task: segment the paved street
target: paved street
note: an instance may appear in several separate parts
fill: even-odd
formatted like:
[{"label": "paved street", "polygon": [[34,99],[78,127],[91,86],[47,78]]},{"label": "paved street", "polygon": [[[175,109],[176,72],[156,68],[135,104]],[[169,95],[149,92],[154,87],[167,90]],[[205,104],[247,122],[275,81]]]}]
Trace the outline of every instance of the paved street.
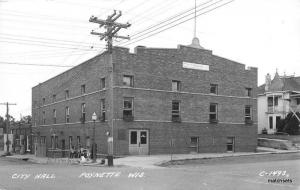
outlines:
[{"label": "paved street", "polygon": [[[140,190],[151,189],[179,189],[241,189],[245,190],[250,189],[300,189],[300,161],[300,153],[292,153],[288,154],[279,154],[259,155],[236,157],[220,158],[196,160],[182,162],[176,161],[180,165],[175,165],[159,168],[140,169],[131,167],[116,167],[112,168],[104,167],[97,167],[73,165],[36,164],[4,157],[0,158],[0,190],[35,189],[78,189],[82,190],[97,189],[128,189],[132,190],[136,189]],[[275,177],[271,171],[281,171],[281,175],[277,172]],[[272,179],[281,180],[278,182],[271,182]],[[129,177],[129,173],[137,175]]]}]

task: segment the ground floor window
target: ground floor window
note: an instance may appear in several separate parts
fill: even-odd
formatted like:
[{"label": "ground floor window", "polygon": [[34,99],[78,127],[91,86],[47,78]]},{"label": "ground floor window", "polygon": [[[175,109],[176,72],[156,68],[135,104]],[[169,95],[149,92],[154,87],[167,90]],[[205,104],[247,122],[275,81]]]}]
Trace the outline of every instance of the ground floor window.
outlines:
[{"label": "ground floor window", "polygon": [[130,134],[130,144],[137,144],[137,131],[131,131]]},{"label": "ground floor window", "polygon": [[73,148],[72,147],[73,136],[72,138],[72,136],[69,136],[69,149]]},{"label": "ground floor window", "polygon": [[227,137],[227,151],[230,152],[234,152],[234,146],[235,138],[233,137]]},{"label": "ground floor window", "polygon": [[273,129],[273,117],[271,115],[269,118],[269,128],[272,129]]}]

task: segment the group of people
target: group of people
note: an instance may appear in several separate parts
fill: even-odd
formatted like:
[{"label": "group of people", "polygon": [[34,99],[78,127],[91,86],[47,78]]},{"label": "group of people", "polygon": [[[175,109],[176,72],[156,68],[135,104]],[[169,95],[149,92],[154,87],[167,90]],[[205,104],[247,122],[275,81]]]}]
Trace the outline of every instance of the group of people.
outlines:
[{"label": "group of people", "polygon": [[70,149],[70,158],[80,158],[84,157],[85,159],[89,159],[91,157],[91,153],[90,153],[89,149],[79,148],[76,150],[75,151],[74,147],[73,145]]}]

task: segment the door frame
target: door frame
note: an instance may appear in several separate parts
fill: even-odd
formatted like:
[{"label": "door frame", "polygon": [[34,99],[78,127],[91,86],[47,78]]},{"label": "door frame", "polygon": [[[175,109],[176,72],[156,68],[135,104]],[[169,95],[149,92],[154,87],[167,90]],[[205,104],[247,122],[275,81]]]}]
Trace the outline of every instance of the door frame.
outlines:
[{"label": "door frame", "polygon": [[[149,129],[129,129],[128,132],[128,142],[129,154],[136,155],[149,155],[149,147],[150,142],[149,138],[150,134]],[[146,132],[147,136],[146,143],[142,148],[141,145],[141,132]],[[136,137],[136,144],[131,144],[131,132],[132,132],[135,131],[137,132]],[[143,149],[144,147],[144,151]]]}]

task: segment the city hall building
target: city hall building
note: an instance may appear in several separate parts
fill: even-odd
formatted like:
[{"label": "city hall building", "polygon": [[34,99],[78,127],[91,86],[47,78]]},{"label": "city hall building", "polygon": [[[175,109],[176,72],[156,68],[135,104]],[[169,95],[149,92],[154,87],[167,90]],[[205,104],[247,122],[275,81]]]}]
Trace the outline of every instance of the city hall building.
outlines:
[{"label": "city hall building", "polygon": [[[108,152],[108,141],[113,141],[112,151],[114,155],[142,154],[146,155],[152,154],[183,153],[232,152],[255,151],[257,143],[257,68],[251,67],[247,68],[242,64],[214,55],[210,51],[201,47],[194,38],[192,45],[186,46],[180,45],[175,49],[136,47],[134,53],[130,53],[129,49],[121,47],[113,47],[112,53],[105,52],[57,76],[35,86],[32,90],[32,114],[34,123],[35,143],[44,145],[47,149],[52,148],[67,150],[72,146],[90,148],[92,143],[93,131],[95,126],[95,141],[97,145],[97,152],[105,154]],[[94,112],[97,116],[97,120],[91,120]]]}]

